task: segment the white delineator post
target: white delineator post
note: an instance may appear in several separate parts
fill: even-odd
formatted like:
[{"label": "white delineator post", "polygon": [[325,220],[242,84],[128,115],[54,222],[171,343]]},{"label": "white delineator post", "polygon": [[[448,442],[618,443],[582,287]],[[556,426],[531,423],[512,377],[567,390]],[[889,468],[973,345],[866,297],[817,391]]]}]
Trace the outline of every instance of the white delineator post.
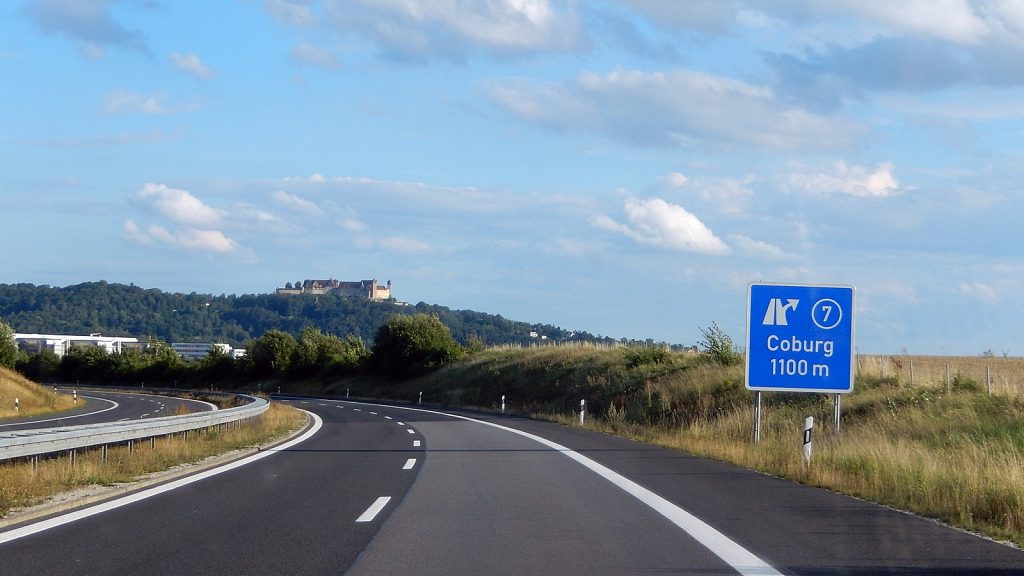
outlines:
[{"label": "white delineator post", "polygon": [[501,412],[504,414],[506,410],[506,396],[502,394],[501,399]]},{"label": "white delineator post", "polygon": [[809,465],[811,460],[812,448],[812,434],[814,418],[812,417],[807,417],[804,422],[803,441],[803,457],[805,465]]},{"label": "white delineator post", "polygon": [[421,390],[419,393],[418,402],[416,403],[421,404],[422,404],[422,401],[423,393]]},{"label": "white delineator post", "polygon": [[73,393],[73,400],[76,405],[77,403],[77,390],[74,390]]},{"label": "white delineator post", "polygon": [[18,397],[15,397],[14,402],[15,411],[20,413],[20,401]]},{"label": "white delineator post", "polygon": [[586,400],[581,398],[580,405],[580,410],[579,414],[580,420],[580,426],[584,425],[586,410]]}]

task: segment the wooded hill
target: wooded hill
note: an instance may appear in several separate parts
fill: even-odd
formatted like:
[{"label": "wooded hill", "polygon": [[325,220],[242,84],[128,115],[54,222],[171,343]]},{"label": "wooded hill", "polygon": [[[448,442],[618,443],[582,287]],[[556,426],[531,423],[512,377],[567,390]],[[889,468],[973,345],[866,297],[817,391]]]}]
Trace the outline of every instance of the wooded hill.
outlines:
[{"label": "wooded hill", "polygon": [[378,327],[391,315],[421,313],[438,316],[459,342],[465,344],[474,336],[487,345],[536,342],[530,332],[556,340],[611,342],[611,338],[600,337],[584,332],[572,332],[550,325],[512,321],[501,316],[422,303],[411,306],[388,301],[372,301],[364,298],[326,295],[280,295],[270,294],[234,295],[183,294],[99,281],[63,287],[27,284],[0,284],[0,319],[19,333],[85,334],[98,333],[108,336],[154,337],[164,342],[215,341],[238,347],[272,329],[297,335],[308,326],[339,337],[356,336],[370,343]]}]

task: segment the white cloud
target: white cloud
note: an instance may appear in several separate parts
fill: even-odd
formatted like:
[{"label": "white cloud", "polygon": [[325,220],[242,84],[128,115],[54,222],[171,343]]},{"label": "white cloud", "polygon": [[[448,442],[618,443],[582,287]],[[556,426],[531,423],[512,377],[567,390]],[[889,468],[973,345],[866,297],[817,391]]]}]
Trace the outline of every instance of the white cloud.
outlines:
[{"label": "white cloud", "polygon": [[689,180],[689,178],[679,172],[673,172],[664,177],[663,182],[670,187],[680,188],[686,185]]},{"label": "white cloud", "polygon": [[893,173],[894,165],[889,162],[878,164],[873,171],[861,166],[848,166],[843,160],[835,163],[833,173],[803,174],[791,174],[788,179],[788,188],[815,194],[825,194],[840,193],[854,196],[880,198],[894,195],[900,191],[900,185]]},{"label": "white cloud", "polygon": [[730,252],[730,248],[694,215],[681,206],[669,203],[659,198],[645,199],[627,198],[624,207],[628,223],[620,223],[605,215],[597,216],[592,222],[596,227],[624,235],[638,242],[670,249],[710,254],[724,254]]},{"label": "white cloud", "polygon": [[457,60],[464,59],[467,54],[481,51],[500,56],[508,56],[547,52],[573,51],[585,43],[578,0],[449,0],[441,2],[430,0],[326,0],[323,7],[331,23],[345,31],[362,36],[381,48],[386,53],[416,60],[434,56]]},{"label": "white cloud", "polygon": [[132,195],[132,199],[141,205],[174,222],[191,226],[204,227],[216,226],[221,223],[225,215],[224,211],[208,206],[188,191],[171,188],[162,184],[148,183]]},{"label": "white cloud", "polygon": [[998,299],[995,289],[991,286],[987,284],[979,282],[972,283],[961,283],[958,288],[959,293],[965,296],[986,302],[994,302]]},{"label": "white cloud", "polygon": [[289,210],[313,217],[321,217],[326,213],[323,209],[315,203],[311,201],[294,194],[279,190],[272,193],[272,200],[277,204]]},{"label": "white cloud", "polygon": [[667,72],[651,72],[635,70],[617,70],[603,74],[585,71],[573,81],[560,84],[513,80],[494,82],[488,88],[488,95],[497,104],[523,120],[557,130],[570,130],[600,133],[619,140],[651,146],[686,147],[713,144],[728,146],[736,144],[781,150],[845,148],[855,139],[857,129],[845,122],[785,104],[777,99],[769,87],[684,69]]},{"label": "white cloud", "polygon": [[757,257],[765,257],[775,259],[787,257],[787,254],[780,247],[760,240],[755,240],[743,235],[738,234],[734,234],[729,237],[732,246],[739,251]]},{"label": "white cloud", "polygon": [[357,219],[353,218],[348,218],[339,222],[339,225],[345,230],[349,232],[363,232],[367,230],[366,224]]},{"label": "white cloud", "polygon": [[240,246],[233,240],[218,230],[206,230],[188,227],[173,232],[165,227],[157,225],[150,225],[144,230],[132,220],[126,220],[123,225],[123,230],[130,239],[145,244],[159,243],[194,251],[215,252],[222,253],[235,251]]},{"label": "white cloud", "polygon": [[333,53],[329,49],[320,48],[304,41],[290,49],[289,54],[289,58],[293,61],[315,67],[327,69],[331,69],[339,67],[340,63]]},{"label": "white cloud", "polygon": [[123,113],[138,113],[154,115],[160,115],[168,113],[163,103],[166,97],[162,94],[145,95],[139,93],[122,90],[114,90],[107,93],[103,98],[102,107],[103,111],[110,114]]},{"label": "white cloud", "polygon": [[114,46],[147,54],[150,53],[143,36],[138,30],[129,30],[114,19],[110,12],[110,0],[31,0],[22,11],[39,29],[46,33],[63,35],[79,42],[80,49],[85,56],[95,59],[104,55],[104,46]]},{"label": "white cloud", "polygon": [[389,251],[411,253],[425,252],[431,249],[430,245],[422,241],[407,237],[395,236],[368,236],[357,239],[357,246],[364,248],[379,248]]},{"label": "white cloud", "polygon": [[214,74],[213,70],[203,64],[199,56],[193,53],[181,54],[174,52],[170,54],[169,58],[173,65],[180,69],[197,77],[203,79],[211,78]]},{"label": "white cloud", "polygon": [[990,2],[973,3],[967,0],[902,0],[898,2],[866,2],[859,0],[849,0],[843,3],[848,10],[880,22],[899,32],[921,34],[961,44],[970,44],[978,42],[990,33],[991,25],[975,10],[975,4],[986,5]]},{"label": "white cloud", "polygon": [[285,24],[298,27],[306,27],[316,24],[316,18],[310,5],[308,0],[264,0],[263,3],[264,10],[273,18],[279,22]]}]

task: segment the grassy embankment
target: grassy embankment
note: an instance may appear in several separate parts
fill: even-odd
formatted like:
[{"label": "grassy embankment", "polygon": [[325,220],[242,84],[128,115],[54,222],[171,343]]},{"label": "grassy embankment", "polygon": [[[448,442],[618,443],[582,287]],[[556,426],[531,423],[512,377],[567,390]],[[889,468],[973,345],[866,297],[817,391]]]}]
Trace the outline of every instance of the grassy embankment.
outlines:
[{"label": "grassy embankment", "polygon": [[[74,407],[73,399],[67,395],[59,394],[50,389],[31,382],[15,372],[0,367],[0,419],[21,416],[35,416],[68,410]],[[15,397],[19,400],[20,410],[15,411]]]},{"label": "grassy embankment", "polygon": [[57,457],[40,461],[35,472],[28,461],[0,463],[0,518],[12,510],[44,502],[57,494],[92,485],[108,486],[133,481],[147,474],[167,470],[177,465],[195,462],[238,449],[260,445],[282,437],[306,424],[308,418],[304,414],[287,405],[272,403],[269,409],[260,416],[234,427],[228,426],[220,430],[212,429],[190,434],[187,440],[178,435],[156,439],[153,449],[148,442],[136,443],[134,451],[129,453],[127,446],[111,447],[108,451],[108,460],[104,463],[98,450],[78,454],[73,465],[67,457]]},{"label": "grassy embankment", "polygon": [[[573,411],[585,397],[591,415],[587,427],[734,463],[812,485],[825,487],[935,518],[958,526],[1024,545],[1024,359],[986,359],[1003,380],[994,394],[986,394],[986,380],[977,381],[973,359],[916,357],[914,386],[893,368],[910,357],[900,357],[883,376],[878,363],[861,365],[854,392],[844,397],[842,433],[837,435],[832,424],[832,400],[824,395],[765,394],[761,445],[752,444],[752,394],[743,387],[743,366],[723,367],[707,363],[700,356],[669,353],[665,350],[552,346],[526,349],[491,349],[426,377],[391,388],[389,396],[413,401],[422,389],[425,402],[496,408],[502,393],[513,410],[578,426]],[[801,456],[802,424],[805,416],[815,416],[814,459],[805,467]],[[953,366],[951,382],[946,386],[944,364]],[[925,366],[944,366],[941,370],[924,371]]]}]

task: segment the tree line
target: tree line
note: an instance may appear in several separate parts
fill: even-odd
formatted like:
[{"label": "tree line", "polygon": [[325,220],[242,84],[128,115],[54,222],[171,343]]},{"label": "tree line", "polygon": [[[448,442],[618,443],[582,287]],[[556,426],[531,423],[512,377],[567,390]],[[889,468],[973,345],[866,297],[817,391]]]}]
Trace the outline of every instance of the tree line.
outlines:
[{"label": "tree line", "polygon": [[236,359],[214,347],[207,356],[197,361],[186,362],[163,341],[151,339],[143,350],[126,349],[112,354],[101,347],[85,345],[72,347],[62,358],[49,349],[30,355],[18,350],[10,326],[0,321],[0,364],[15,369],[30,379],[43,383],[49,382],[196,387],[216,386],[223,388],[272,381],[286,386],[288,382],[336,378],[365,374],[401,379],[424,374],[482,348],[480,341],[471,338],[468,346],[460,345],[439,317],[421,313],[409,315],[394,315],[383,322],[374,335],[374,345],[368,349],[361,338],[351,335],[341,338],[314,327],[305,327],[297,337],[281,330],[273,329],[246,343],[247,355]]},{"label": "tree line", "polygon": [[613,339],[579,331],[569,331],[547,324],[534,324],[509,320],[502,316],[423,303],[406,305],[393,301],[372,301],[364,298],[332,295],[285,295],[267,294],[235,295],[183,294],[104,282],[91,282],[61,288],[28,284],[0,284],[0,317],[20,333],[88,334],[150,338],[165,342],[223,342],[237,348],[274,330],[288,333],[297,338],[306,328],[316,328],[326,334],[347,335],[371,343],[378,329],[388,317],[397,314],[426,314],[438,317],[449,329],[456,341],[466,345],[473,338],[492,345],[529,343],[535,340],[531,332],[558,341],[574,340],[611,343]]}]

